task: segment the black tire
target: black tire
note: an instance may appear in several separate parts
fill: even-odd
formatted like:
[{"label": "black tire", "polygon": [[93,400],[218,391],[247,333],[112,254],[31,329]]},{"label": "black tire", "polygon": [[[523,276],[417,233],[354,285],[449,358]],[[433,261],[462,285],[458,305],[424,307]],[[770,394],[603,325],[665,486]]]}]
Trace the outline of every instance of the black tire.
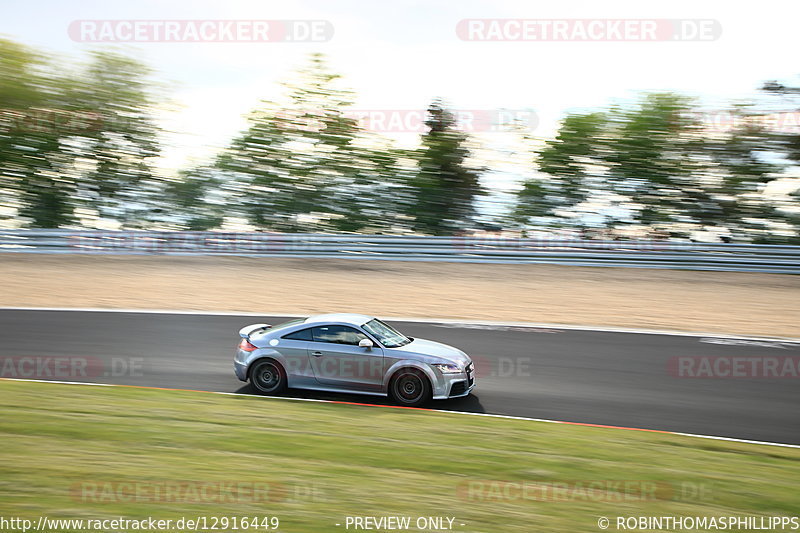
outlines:
[{"label": "black tire", "polygon": [[432,387],[426,375],[420,370],[413,368],[405,368],[396,372],[393,376],[390,382],[389,391],[391,398],[400,405],[410,407],[419,407],[425,405],[431,400],[432,394]]},{"label": "black tire", "polygon": [[270,359],[262,359],[255,362],[250,371],[250,380],[254,388],[259,392],[263,394],[279,394],[285,391],[287,387],[287,380],[286,373],[281,364],[274,360]]}]

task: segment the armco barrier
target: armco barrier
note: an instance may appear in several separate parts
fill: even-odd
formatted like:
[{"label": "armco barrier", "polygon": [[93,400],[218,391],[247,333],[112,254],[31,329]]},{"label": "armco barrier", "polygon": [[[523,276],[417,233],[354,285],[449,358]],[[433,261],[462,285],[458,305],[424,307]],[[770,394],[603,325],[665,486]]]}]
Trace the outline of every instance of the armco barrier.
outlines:
[{"label": "armco barrier", "polygon": [[265,257],[351,258],[386,260],[518,263],[546,263],[585,266],[606,266],[764,272],[800,274],[800,246],[696,243],[691,242],[575,240],[554,238],[447,237],[382,235],[191,232],[41,230],[0,230],[0,252],[107,254],[222,255]]}]

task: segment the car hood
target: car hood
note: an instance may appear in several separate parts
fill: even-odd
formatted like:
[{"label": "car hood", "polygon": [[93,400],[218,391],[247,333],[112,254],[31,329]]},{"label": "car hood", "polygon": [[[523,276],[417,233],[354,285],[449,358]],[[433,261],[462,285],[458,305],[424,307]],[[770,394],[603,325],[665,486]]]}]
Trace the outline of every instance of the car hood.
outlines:
[{"label": "car hood", "polygon": [[451,362],[459,363],[463,366],[471,360],[463,351],[448,345],[441,343],[424,339],[415,338],[411,343],[401,347],[393,349],[395,351],[412,352],[444,359]]}]

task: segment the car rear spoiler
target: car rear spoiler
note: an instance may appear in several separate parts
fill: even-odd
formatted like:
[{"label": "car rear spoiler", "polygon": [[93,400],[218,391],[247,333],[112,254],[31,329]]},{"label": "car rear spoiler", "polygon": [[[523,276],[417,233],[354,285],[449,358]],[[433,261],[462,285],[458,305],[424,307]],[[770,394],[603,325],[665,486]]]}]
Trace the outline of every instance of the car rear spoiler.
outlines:
[{"label": "car rear spoiler", "polygon": [[249,339],[250,335],[259,331],[267,329],[273,327],[269,324],[252,324],[245,327],[239,330],[239,336],[245,339]]}]

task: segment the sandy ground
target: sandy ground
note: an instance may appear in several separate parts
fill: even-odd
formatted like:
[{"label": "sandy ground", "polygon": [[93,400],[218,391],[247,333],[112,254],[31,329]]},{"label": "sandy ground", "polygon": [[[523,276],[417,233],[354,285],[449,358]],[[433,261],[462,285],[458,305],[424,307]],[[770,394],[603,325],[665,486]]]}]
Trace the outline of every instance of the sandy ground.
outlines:
[{"label": "sandy ground", "polygon": [[711,332],[800,337],[800,276],[769,274],[677,271],[642,269],[573,267],[549,265],[502,265],[351,260],[207,257],[107,256],[0,254],[0,307],[79,307],[214,310],[274,313],[311,313],[333,311],[355,311],[381,316],[479,319],[638,327]]}]

